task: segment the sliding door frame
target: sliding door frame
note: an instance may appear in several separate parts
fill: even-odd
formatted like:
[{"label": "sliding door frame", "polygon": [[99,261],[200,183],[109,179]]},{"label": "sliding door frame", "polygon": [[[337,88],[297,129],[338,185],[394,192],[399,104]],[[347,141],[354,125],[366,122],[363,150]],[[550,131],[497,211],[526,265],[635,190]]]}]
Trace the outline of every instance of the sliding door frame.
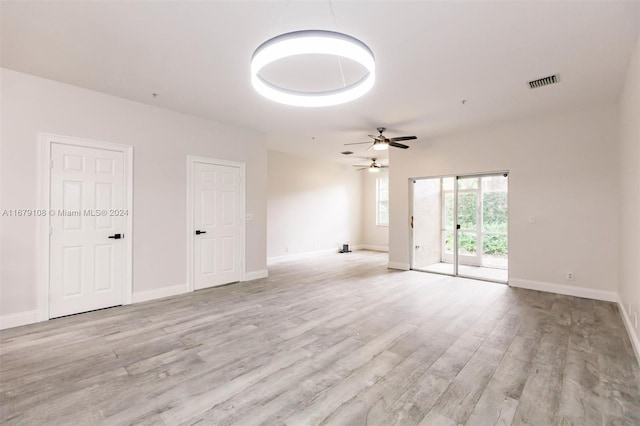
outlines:
[{"label": "sliding door frame", "polygon": [[[495,171],[438,175],[415,177],[408,179],[409,191],[410,227],[409,249],[410,251],[410,270],[415,270],[422,271],[424,270],[414,268],[415,264],[414,218],[414,186],[416,181],[432,179],[440,179],[441,185],[444,178],[453,178],[454,182],[453,201],[454,214],[453,221],[453,273],[423,271],[426,272],[451,276],[505,284],[509,285],[509,279],[505,282],[463,275],[459,274],[458,235],[458,179],[463,178],[478,178],[502,175],[508,177],[511,171],[505,170],[500,171]],[[507,220],[507,252],[510,253],[510,231],[511,219],[508,213]],[[508,189],[507,194],[507,206],[510,205],[510,192]],[[478,223],[476,227],[482,227],[482,223]],[[477,228],[478,233],[482,232],[481,228]],[[507,267],[507,272],[509,275],[509,267]],[[441,224],[443,219],[441,213]]]}]

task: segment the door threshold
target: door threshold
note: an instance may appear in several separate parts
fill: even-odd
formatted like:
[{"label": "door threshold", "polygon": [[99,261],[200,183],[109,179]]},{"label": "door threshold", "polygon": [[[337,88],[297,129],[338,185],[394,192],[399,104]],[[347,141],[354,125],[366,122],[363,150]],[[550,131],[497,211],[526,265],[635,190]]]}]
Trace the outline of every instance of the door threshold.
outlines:
[{"label": "door threshold", "polygon": [[459,275],[461,274],[456,275],[452,273],[439,272],[427,270],[416,268],[412,268],[409,270],[420,272],[433,274],[452,277],[456,278],[460,278],[476,280],[481,281],[505,285],[509,285],[509,281],[493,280],[486,278],[476,277],[464,275]]}]

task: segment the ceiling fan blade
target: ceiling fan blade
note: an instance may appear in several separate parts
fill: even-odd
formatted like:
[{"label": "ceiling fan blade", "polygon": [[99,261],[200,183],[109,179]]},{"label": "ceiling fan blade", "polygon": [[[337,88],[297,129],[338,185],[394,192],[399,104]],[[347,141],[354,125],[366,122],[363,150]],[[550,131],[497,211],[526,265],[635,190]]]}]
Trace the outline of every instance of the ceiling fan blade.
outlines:
[{"label": "ceiling fan blade", "polygon": [[357,167],[366,168],[370,166],[366,165],[353,165],[353,167]]},{"label": "ceiling fan blade", "polygon": [[390,138],[389,140],[393,142],[410,140],[414,140],[418,138],[415,136],[404,136],[402,137],[398,137]]},{"label": "ceiling fan blade", "polygon": [[391,141],[393,142],[389,142],[389,146],[404,149],[408,149],[409,147],[409,146],[402,144],[398,143]]},{"label": "ceiling fan blade", "polygon": [[369,141],[365,142],[353,143],[346,143],[343,145],[349,145],[364,144],[371,144],[371,142]]},{"label": "ceiling fan blade", "polygon": [[387,165],[380,165],[377,167],[382,168],[389,168],[389,166]]},{"label": "ceiling fan blade", "polygon": [[368,166],[366,167],[355,170],[356,171],[360,171],[365,170],[370,168]]},{"label": "ceiling fan blade", "polygon": [[380,137],[380,135],[367,135],[371,138],[375,140],[378,140]]}]

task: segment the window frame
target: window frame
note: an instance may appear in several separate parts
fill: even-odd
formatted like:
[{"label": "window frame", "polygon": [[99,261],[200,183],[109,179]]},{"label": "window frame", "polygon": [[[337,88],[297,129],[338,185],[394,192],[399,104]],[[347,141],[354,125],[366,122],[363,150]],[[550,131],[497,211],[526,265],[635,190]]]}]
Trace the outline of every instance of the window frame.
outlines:
[{"label": "window frame", "polygon": [[[389,180],[388,176],[380,176],[376,178],[376,207],[375,211],[376,219],[376,226],[385,227],[389,227]],[[381,208],[380,210],[381,203],[386,203],[387,209],[387,219],[386,223],[381,221]],[[386,200],[381,200],[381,181],[386,180]]]}]

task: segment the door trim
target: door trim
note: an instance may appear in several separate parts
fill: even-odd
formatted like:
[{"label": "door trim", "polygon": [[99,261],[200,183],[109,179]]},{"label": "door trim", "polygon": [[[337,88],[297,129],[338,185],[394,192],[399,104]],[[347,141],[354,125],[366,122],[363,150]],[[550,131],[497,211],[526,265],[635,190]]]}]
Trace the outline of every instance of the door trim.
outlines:
[{"label": "door trim", "polygon": [[241,242],[240,247],[240,281],[246,281],[246,262],[245,258],[246,248],[246,223],[245,219],[246,213],[246,167],[245,163],[210,158],[201,156],[187,155],[187,178],[186,183],[187,196],[186,207],[187,219],[186,223],[187,241],[187,291],[191,292],[195,291],[194,282],[194,212],[193,208],[194,194],[193,172],[195,163],[200,163],[238,168],[240,175],[240,210],[238,219],[242,225],[240,238]]},{"label": "door trim", "polygon": [[[39,209],[50,211],[50,193],[51,147],[54,143],[66,145],[115,151],[123,153],[124,163],[124,174],[125,208],[130,213],[125,218],[125,241],[124,260],[123,305],[132,304],[133,280],[132,271],[133,233],[133,146],[109,142],[44,133],[40,133],[38,137],[39,151],[39,184],[38,191]],[[37,248],[39,255],[37,281],[38,285],[37,296],[37,321],[45,321],[50,319],[49,303],[50,283],[50,217],[48,213],[39,218],[37,234],[38,235]]]}]

